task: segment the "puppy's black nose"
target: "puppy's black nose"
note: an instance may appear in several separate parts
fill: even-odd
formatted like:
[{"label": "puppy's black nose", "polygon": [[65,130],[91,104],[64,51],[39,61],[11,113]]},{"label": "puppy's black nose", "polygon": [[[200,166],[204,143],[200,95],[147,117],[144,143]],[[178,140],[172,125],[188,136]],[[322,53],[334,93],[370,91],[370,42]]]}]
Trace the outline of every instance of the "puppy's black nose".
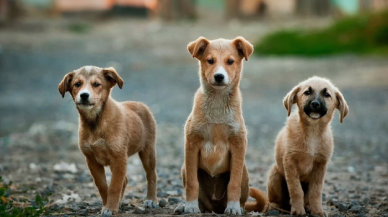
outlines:
[{"label": "puppy's black nose", "polygon": [[222,74],[216,74],[215,73],[214,78],[216,82],[220,82],[224,80],[224,75]]},{"label": "puppy's black nose", "polygon": [[320,108],[320,103],[319,102],[314,100],[314,101],[311,102],[311,106],[316,109]]},{"label": "puppy's black nose", "polygon": [[82,93],[80,94],[81,100],[87,100],[89,98],[89,94],[87,93]]}]

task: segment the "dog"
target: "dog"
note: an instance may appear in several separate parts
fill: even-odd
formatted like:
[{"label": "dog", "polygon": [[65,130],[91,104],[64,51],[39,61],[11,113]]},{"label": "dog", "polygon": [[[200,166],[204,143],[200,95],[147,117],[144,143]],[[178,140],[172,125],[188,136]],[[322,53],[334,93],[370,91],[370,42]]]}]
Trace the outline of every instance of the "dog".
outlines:
[{"label": "dog", "polygon": [[[291,90],[285,97],[283,101],[284,105],[288,112],[289,117],[284,127],[277,136],[275,148],[275,163],[271,168],[269,172],[267,187],[269,204],[269,209],[277,209],[289,211],[295,215],[306,215],[306,210],[310,211],[312,216],[327,216],[322,207],[322,192],[327,164],[330,160],[332,155],[334,146],[332,132],[330,125],[336,109],[338,109],[340,114],[340,123],[348,114],[349,108],[341,92],[327,79],[318,77],[312,77],[300,83]],[[297,104],[298,109],[291,113],[293,104]]]},{"label": "dog", "polygon": [[[242,99],[239,87],[243,65],[243,59],[247,60],[253,52],[253,46],[242,37],[238,37],[233,40],[220,39],[208,41],[205,37],[201,37],[188,44],[187,48],[192,57],[198,59],[199,63],[200,88],[195,93],[193,109],[185,125],[185,158],[181,173],[186,193],[186,202],[184,206],[177,206],[176,212],[184,211],[190,213],[212,212],[230,214],[242,214],[245,203],[249,209],[263,210],[266,203],[265,194],[256,189],[249,189],[249,180],[248,173],[245,163],[245,154],[247,146],[247,134],[241,109]],[[249,193],[256,198],[256,202],[246,203]]]},{"label": "dog", "polygon": [[[124,194],[125,188],[128,182],[126,175],[127,167],[127,160],[129,156],[138,153],[145,170],[148,184],[147,189],[147,197],[144,203],[145,208],[153,208],[157,206],[157,198],[156,194],[157,186],[156,157],[155,143],[156,141],[156,122],[151,112],[147,106],[141,103],[129,101],[123,102],[116,102],[110,95],[112,88],[117,84],[121,90],[124,82],[114,68],[101,68],[94,66],[84,66],[65,75],[58,87],[60,94],[64,97],[66,92],[70,93],[76,105],[79,115],[79,148],[85,156],[87,165],[102,198],[103,204],[102,214],[109,216],[118,211],[119,204]],[[112,178],[108,188],[104,168],[104,166],[109,166],[112,173]]]}]

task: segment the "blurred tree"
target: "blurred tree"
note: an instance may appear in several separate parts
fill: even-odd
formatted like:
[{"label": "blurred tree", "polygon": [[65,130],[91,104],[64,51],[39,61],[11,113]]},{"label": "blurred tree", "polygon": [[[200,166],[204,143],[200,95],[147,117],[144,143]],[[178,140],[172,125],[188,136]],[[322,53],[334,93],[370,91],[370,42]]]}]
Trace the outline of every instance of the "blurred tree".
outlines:
[{"label": "blurred tree", "polygon": [[315,15],[322,16],[329,15],[331,12],[331,5],[330,0],[296,0],[296,13],[302,15]]},{"label": "blurred tree", "polygon": [[160,17],[165,20],[178,20],[183,18],[190,19],[195,19],[196,17],[196,12],[194,0],[159,0],[158,5],[159,8],[157,13],[159,17]]}]

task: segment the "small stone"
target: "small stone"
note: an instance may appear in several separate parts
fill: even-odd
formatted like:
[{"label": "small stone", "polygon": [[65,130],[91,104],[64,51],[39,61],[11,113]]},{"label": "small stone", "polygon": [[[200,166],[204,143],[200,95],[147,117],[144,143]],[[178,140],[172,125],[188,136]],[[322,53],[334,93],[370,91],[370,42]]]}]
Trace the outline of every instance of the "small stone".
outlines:
[{"label": "small stone", "polygon": [[165,192],[157,192],[157,197],[166,197],[169,195]]},{"label": "small stone", "polygon": [[338,204],[338,200],[333,198],[332,198],[328,200],[327,203],[328,206],[336,206]]},{"label": "small stone", "polygon": [[355,213],[357,213],[361,212],[362,208],[362,206],[356,205],[354,206],[353,206],[348,210]]},{"label": "small stone", "polygon": [[367,197],[366,196],[363,200],[363,203],[366,205],[368,205],[370,201],[371,200]]},{"label": "small stone", "polygon": [[338,203],[338,210],[341,212],[346,212],[348,210],[348,206],[344,203]]},{"label": "small stone", "polygon": [[269,216],[277,216],[281,213],[277,210],[271,210],[269,211],[264,215]]},{"label": "small stone", "polygon": [[364,187],[360,190],[365,191],[369,191],[369,187],[367,186]]},{"label": "small stone", "polygon": [[136,207],[135,211],[132,213],[137,214],[144,214],[144,210],[143,210],[138,207]]},{"label": "small stone", "polygon": [[75,212],[79,210],[80,209],[77,205],[73,205],[71,208],[71,210]]},{"label": "small stone", "polygon": [[88,214],[88,210],[86,209],[82,209],[78,211],[77,214],[81,216],[87,216]]},{"label": "small stone", "polygon": [[159,206],[162,208],[166,206],[167,205],[167,201],[165,199],[161,199],[159,202]]},{"label": "small stone", "polygon": [[380,203],[375,206],[377,209],[381,208],[383,204],[381,203]]},{"label": "small stone", "polygon": [[326,194],[323,193],[322,196],[322,201],[325,201],[326,199]]},{"label": "small stone", "polygon": [[181,199],[176,197],[171,197],[167,200],[171,203],[169,204],[174,203],[172,204],[178,203],[182,200]]}]

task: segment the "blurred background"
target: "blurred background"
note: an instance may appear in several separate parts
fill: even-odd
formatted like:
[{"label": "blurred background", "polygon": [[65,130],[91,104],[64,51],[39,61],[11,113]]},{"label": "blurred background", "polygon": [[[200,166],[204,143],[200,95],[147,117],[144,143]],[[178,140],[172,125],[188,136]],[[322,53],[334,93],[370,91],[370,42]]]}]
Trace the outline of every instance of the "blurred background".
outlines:
[{"label": "blurred background", "polygon": [[[102,67],[114,66],[125,81],[123,89],[114,88],[112,95],[118,101],[132,100],[145,102],[154,114],[158,124],[157,149],[158,153],[159,193],[160,198],[174,197],[180,200],[184,194],[180,178],[180,168],[183,162],[183,126],[191,110],[194,93],[199,86],[198,63],[187,52],[186,45],[200,36],[210,39],[223,38],[232,39],[241,35],[255,45],[255,52],[244,65],[244,73],[241,83],[244,116],[248,130],[249,145],[246,160],[251,176],[251,185],[265,190],[266,173],[273,162],[273,147],[276,136],[286,120],[287,114],[281,100],[291,88],[301,81],[315,75],[329,78],[342,92],[350,107],[350,112],[341,125],[337,113],[332,123],[335,145],[335,152],[328,169],[326,180],[324,201],[363,201],[367,198],[374,203],[362,203],[370,214],[386,214],[388,209],[386,201],[388,180],[388,0],[101,0],[0,0],[0,174],[5,182],[13,181],[7,197],[15,201],[34,203],[34,195],[52,193],[51,200],[56,201],[63,198],[62,194],[76,194],[89,205],[84,209],[74,197],[74,203],[58,203],[57,207],[60,213],[76,213],[86,209],[89,213],[97,213],[99,197],[77,145],[78,115],[74,103],[68,93],[62,99],[57,87],[65,74],[84,65],[94,65]],[[125,199],[130,203],[141,201],[145,194],[145,176],[138,157],[134,156],[128,162],[128,176],[130,180]],[[339,210],[327,202],[327,208],[333,214]],[[176,201],[171,201],[166,212],[170,213]],[[94,200],[97,205],[95,211],[92,205]]]}]

